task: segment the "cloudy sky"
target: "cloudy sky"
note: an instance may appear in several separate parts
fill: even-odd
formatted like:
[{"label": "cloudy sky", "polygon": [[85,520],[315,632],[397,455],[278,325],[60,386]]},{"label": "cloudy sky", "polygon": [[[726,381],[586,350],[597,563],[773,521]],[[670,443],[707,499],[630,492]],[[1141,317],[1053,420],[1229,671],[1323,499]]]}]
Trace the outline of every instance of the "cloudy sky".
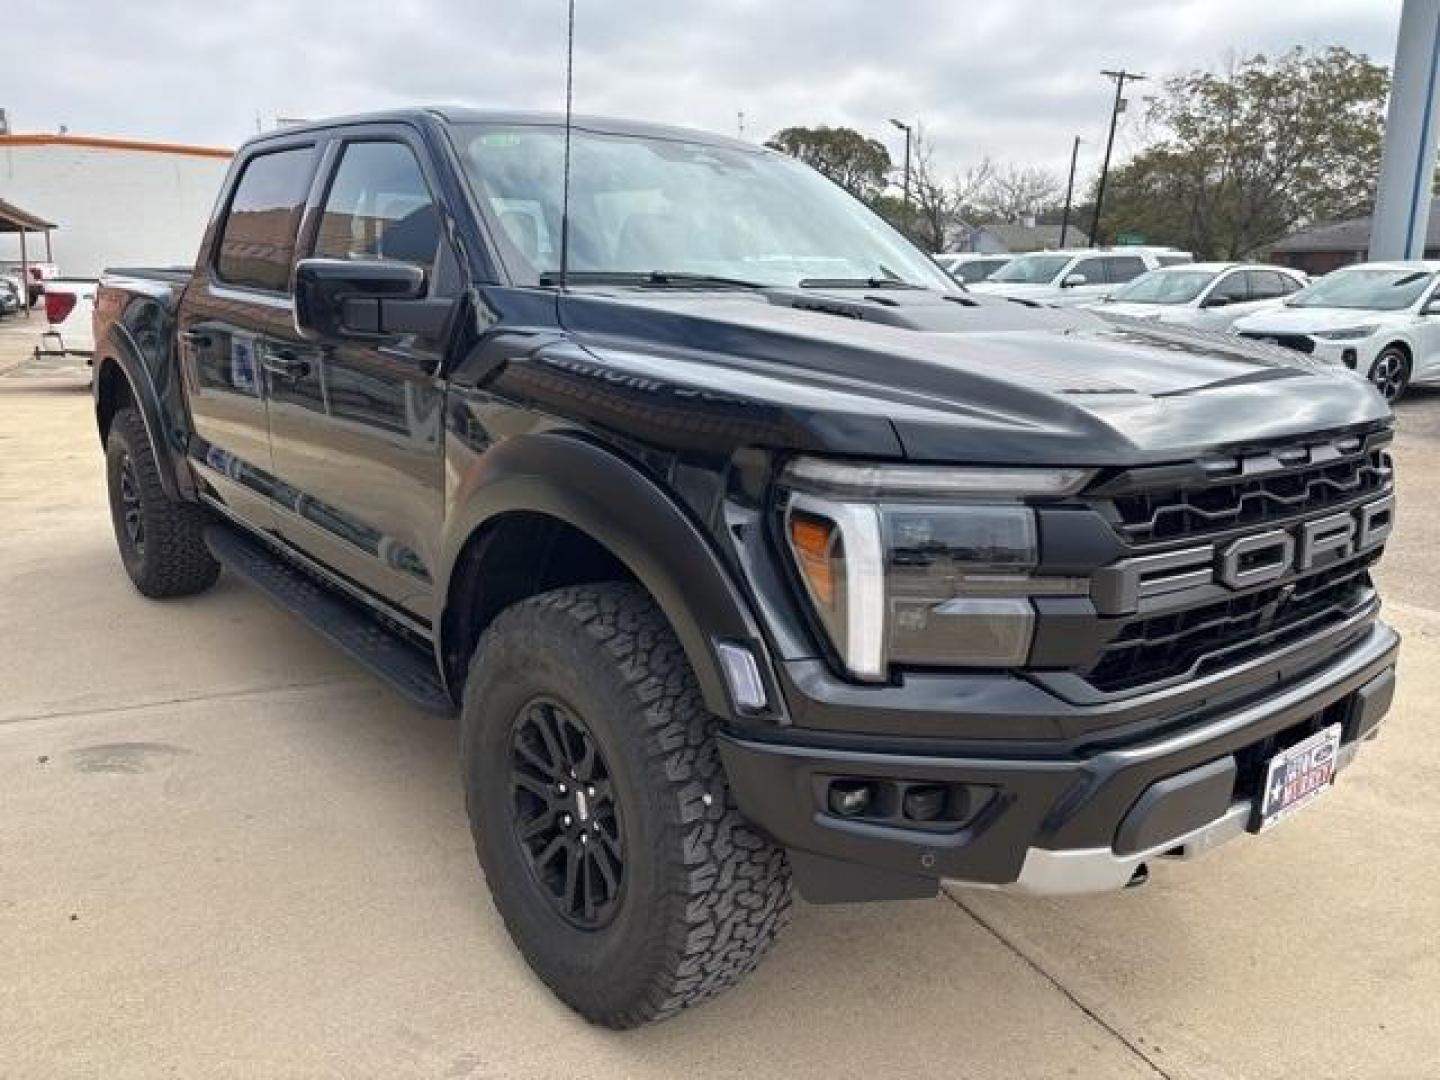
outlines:
[{"label": "cloudy sky", "polygon": [[[760,139],[790,124],[849,124],[887,141],[898,164],[904,138],[886,122],[892,116],[923,123],[947,172],[988,156],[1064,171],[1073,135],[1082,136],[1082,169],[1098,169],[1112,89],[1098,70],[1125,66],[1157,78],[1201,66],[1220,66],[1230,54],[1338,44],[1391,61],[1401,0],[686,0],[578,0],[576,110],[651,119],[734,133],[743,110],[746,137]],[[438,102],[549,109],[563,106],[564,0],[20,0],[6,11],[0,97],[15,132],[58,130],[233,146],[277,117],[318,117],[395,105]],[[1139,140],[1138,107],[1116,141],[1122,155]]]}]

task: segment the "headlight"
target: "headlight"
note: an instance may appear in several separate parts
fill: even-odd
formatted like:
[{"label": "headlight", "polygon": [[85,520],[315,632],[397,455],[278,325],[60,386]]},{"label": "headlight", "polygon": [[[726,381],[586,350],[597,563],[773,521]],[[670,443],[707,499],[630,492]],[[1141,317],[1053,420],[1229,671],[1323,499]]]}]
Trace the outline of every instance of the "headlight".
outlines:
[{"label": "headlight", "polygon": [[812,607],[834,649],[854,677],[871,681],[884,680],[891,666],[1020,668],[1028,659],[1036,619],[1031,597],[1086,595],[1089,580],[1035,574],[1040,559],[1036,513],[1024,500],[1062,498],[1080,489],[1092,474],[1078,469],[984,469],[858,465],[801,458],[784,472],[783,530],[791,558]]},{"label": "headlight", "polygon": [[1314,337],[1329,340],[1359,340],[1373,335],[1378,329],[1377,325],[1370,324],[1359,326],[1312,332]]}]

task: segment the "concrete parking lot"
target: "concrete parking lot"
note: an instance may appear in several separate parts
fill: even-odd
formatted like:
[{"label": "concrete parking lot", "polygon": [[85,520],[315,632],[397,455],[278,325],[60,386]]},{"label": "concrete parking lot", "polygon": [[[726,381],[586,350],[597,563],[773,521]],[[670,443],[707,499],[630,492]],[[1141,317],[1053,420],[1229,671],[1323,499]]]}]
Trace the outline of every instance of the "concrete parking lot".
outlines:
[{"label": "concrete parking lot", "polygon": [[39,328],[10,320],[0,333],[0,1077],[893,1077],[1440,1077],[1440,749],[1440,590],[1432,562],[1440,543],[1440,394],[1416,393],[1400,407],[1401,518],[1382,579],[1389,616],[1406,635],[1399,702],[1382,735],[1318,806],[1260,840],[1245,839],[1196,863],[1158,866],[1146,889],[1060,902],[958,891],[927,902],[841,908],[800,907],[769,962],[735,993],[666,1024],[624,1035],[590,1028],[551,998],[511,948],[473,861],[454,759],[454,724],[412,711],[310,632],[229,577],[203,597],[161,604],[143,600],[125,580],[114,551],[83,366],[27,359]]}]

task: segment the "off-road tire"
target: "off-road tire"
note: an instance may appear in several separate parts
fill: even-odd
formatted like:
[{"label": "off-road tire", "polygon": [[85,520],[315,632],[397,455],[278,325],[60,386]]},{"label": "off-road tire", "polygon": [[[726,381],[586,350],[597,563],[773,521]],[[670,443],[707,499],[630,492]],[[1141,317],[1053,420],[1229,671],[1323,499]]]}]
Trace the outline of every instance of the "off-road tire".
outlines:
[{"label": "off-road tire", "polygon": [[[122,408],[113,416],[106,442],[106,470],[111,514],[122,563],[133,584],[145,596],[158,599],[196,594],[214,585],[221,568],[204,542],[203,530],[208,518],[200,505],[173,501],[166,495],[159,478],[159,468],[142,419],[134,408]],[[127,526],[127,512],[135,516],[141,530],[137,538]]]},{"label": "off-road tire", "polygon": [[[785,852],[743,820],[728,789],[715,739],[716,719],[705,710],[694,675],[666,619],[642,589],[622,582],[563,588],[528,599],[502,612],[483,635],[470,666],[461,719],[463,777],[473,838],[494,902],[512,938],[534,971],[557,996],[592,1022],[621,1030],[668,1017],[732,987],[758,964],[786,919],[792,895]],[[624,841],[623,882],[613,920],[596,930],[575,926],[553,905],[518,839],[510,741],[521,713],[537,698],[557,702],[583,719],[607,764]]]}]

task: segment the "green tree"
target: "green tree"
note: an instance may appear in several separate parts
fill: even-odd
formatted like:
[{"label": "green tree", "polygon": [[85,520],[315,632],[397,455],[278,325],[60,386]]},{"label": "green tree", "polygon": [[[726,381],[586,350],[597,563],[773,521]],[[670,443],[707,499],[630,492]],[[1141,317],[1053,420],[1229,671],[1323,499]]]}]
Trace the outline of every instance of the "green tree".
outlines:
[{"label": "green tree", "polygon": [[1377,178],[1389,77],[1388,69],[1346,49],[1335,47],[1316,52],[1298,48],[1277,58],[1258,54],[1235,62],[1222,72],[1196,71],[1167,80],[1162,93],[1149,101],[1148,120],[1161,137],[1111,176],[1100,232],[1107,239],[1120,231],[1141,233],[1149,240],[1189,248],[1199,257],[1240,258],[1312,223],[1356,216],[1369,210]]},{"label": "green tree", "polygon": [[797,127],[786,128],[776,133],[765,145],[798,158],[862,200],[872,201],[883,192],[892,169],[891,157],[883,144],[847,127]]}]

